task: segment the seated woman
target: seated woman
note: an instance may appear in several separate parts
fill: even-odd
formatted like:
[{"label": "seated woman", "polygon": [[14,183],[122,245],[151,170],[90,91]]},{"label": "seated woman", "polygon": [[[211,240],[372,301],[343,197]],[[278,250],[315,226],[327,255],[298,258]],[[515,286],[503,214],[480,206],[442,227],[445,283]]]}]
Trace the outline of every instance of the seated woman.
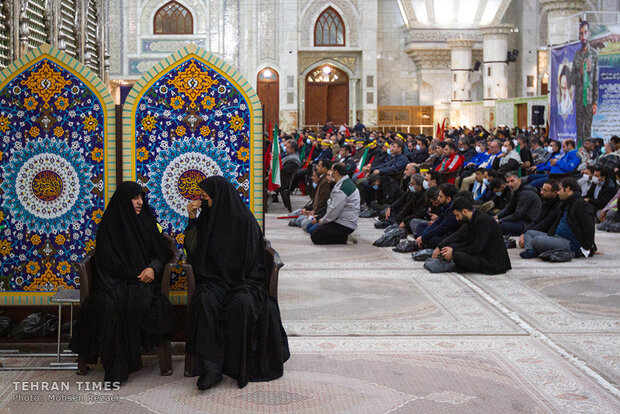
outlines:
[{"label": "seated woman", "polygon": [[[134,182],[123,182],[116,190],[105,211],[97,231],[93,268],[94,275],[89,295],[81,306],[77,325],[69,346],[86,363],[95,364],[100,356],[105,372],[105,381],[127,381],[128,374],[142,369],[141,348],[149,349],[155,347],[170,346],[169,340],[175,329],[175,319],[172,306],[166,297],[161,294],[161,277],[163,266],[170,258],[165,239],[159,231],[155,218],[144,197],[142,187]],[[167,369],[162,375],[171,375],[171,364],[167,361]]]},{"label": "seated woman", "polygon": [[[281,323],[277,302],[268,295],[269,274],[265,262],[265,244],[259,225],[251,212],[242,201],[233,185],[221,176],[212,176],[200,182],[201,199],[188,203],[189,223],[185,231],[185,247],[196,278],[196,290],[190,302],[188,319],[186,353],[192,356],[194,375],[200,375],[196,385],[203,391],[218,383],[224,374],[236,379],[240,388],[246,386],[249,381],[267,381],[283,376],[283,364],[289,358],[288,341]],[[199,207],[200,215],[196,218]]]}]

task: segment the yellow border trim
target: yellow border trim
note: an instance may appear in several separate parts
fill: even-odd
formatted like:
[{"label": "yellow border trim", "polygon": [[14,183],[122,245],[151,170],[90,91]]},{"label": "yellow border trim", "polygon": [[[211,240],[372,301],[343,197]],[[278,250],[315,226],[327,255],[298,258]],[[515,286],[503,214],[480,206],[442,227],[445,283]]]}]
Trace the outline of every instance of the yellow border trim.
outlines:
[{"label": "yellow border trim", "polygon": [[195,58],[221,75],[240,91],[247,103],[250,111],[250,150],[251,155],[250,164],[250,187],[249,191],[250,201],[250,208],[261,226],[263,228],[263,184],[262,169],[263,165],[262,130],[263,117],[261,104],[256,93],[247,80],[232,67],[220,58],[193,44],[189,45],[175,52],[155,65],[137,82],[129,93],[123,108],[122,168],[123,174],[123,180],[136,180],[135,116],[139,101],[155,82],[172,70],[191,58]]},{"label": "yellow border trim", "polygon": [[87,85],[100,101],[104,115],[104,205],[106,206],[116,185],[115,108],[114,101],[103,81],[87,68],[67,54],[47,44],[43,44],[37,48],[11,64],[0,73],[0,90],[22,73],[43,59],[48,59],[80,79],[83,83]]}]

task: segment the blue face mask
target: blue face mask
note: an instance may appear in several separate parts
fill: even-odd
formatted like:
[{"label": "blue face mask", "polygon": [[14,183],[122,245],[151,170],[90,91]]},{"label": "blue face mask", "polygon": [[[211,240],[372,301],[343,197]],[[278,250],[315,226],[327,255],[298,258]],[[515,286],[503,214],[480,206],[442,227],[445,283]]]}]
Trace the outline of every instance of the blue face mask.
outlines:
[{"label": "blue face mask", "polygon": [[414,193],[416,192],[415,186],[410,184],[409,187],[408,185],[409,191],[410,191]]},{"label": "blue face mask", "polygon": [[425,190],[429,188],[429,184],[428,181],[425,180],[423,183],[423,187]]},{"label": "blue face mask", "polygon": [[483,184],[487,186],[491,184],[490,183],[489,180],[485,178],[484,180],[483,178]]},{"label": "blue face mask", "polygon": [[313,188],[316,188],[318,184],[319,183],[313,182],[312,184]]},{"label": "blue face mask", "polygon": [[502,192],[495,192],[495,195],[499,197],[500,196],[502,195]]},{"label": "blue face mask", "polygon": [[378,185],[374,185],[371,187],[375,190],[378,190],[379,188],[379,186]]},{"label": "blue face mask", "polygon": [[601,149],[601,154],[605,154],[606,153],[606,149],[607,148],[603,147]]},{"label": "blue face mask", "polygon": [[311,140],[308,138],[306,141],[307,144],[311,144]]},{"label": "blue face mask", "polygon": [[387,153],[389,155],[391,155],[391,150],[392,149],[388,148]]}]

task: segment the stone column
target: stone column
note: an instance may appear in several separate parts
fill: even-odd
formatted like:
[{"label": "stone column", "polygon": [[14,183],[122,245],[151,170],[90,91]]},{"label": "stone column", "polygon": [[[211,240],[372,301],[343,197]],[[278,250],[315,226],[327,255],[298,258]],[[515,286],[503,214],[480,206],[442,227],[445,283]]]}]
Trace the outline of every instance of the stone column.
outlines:
[{"label": "stone column", "polygon": [[450,104],[451,98],[450,93],[451,75],[450,68],[451,54],[450,50],[433,48],[425,49],[419,49],[415,48],[414,44],[406,45],[405,51],[415,63],[417,70],[417,76],[420,86],[419,106],[434,106],[434,124],[439,123],[441,124],[444,118],[450,118]]},{"label": "stone column", "polygon": [[511,32],[512,26],[508,25],[495,25],[481,28],[483,35],[483,67],[484,101],[489,102],[493,105],[495,100],[508,98],[507,71],[508,36]]},{"label": "stone column", "polygon": [[476,40],[452,39],[447,41],[451,48],[451,102],[471,102],[471,82],[472,60],[472,49]]},{"label": "stone column", "polygon": [[558,18],[566,17],[574,15],[584,11],[586,4],[586,0],[573,0],[569,1],[559,0],[540,0],[541,8],[543,12],[547,12],[547,45],[553,45],[567,42],[578,39],[579,15],[569,19],[563,19],[557,22]]}]

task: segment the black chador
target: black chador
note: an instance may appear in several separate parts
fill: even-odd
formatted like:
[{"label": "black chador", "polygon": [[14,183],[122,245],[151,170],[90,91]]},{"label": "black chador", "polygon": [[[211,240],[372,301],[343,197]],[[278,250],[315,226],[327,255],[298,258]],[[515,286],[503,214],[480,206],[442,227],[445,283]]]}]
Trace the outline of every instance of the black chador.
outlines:
[{"label": "black chador", "polygon": [[288,341],[281,322],[278,304],[268,293],[269,274],[265,264],[265,244],[259,225],[232,185],[224,177],[214,176],[201,181],[198,186],[209,196],[212,204],[203,199],[201,212],[197,219],[191,219],[185,233],[185,247],[196,278],[196,291],[190,302],[187,332],[187,352],[193,356],[193,375],[200,375],[197,384],[200,389],[207,389],[220,381],[225,374],[236,379],[239,387],[244,387],[250,381],[268,381],[283,375],[283,363],[289,358]]},{"label": "black chador", "polygon": [[[123,182],[113,195],[98,227],[93,268],[94,274],[90,294],[81,307],[76,329],[69,347],[88,363],[95,364],[100,356],[104,368],[106,381],[127,381],[128,374],[142,368],[141,348],[148,349],[160,345],[174,334],[175,320],[172,305],[161,293],[161,277],[163,266],[170,258],[163,235],[159,232],[155,217],[145,200],[142,188],[136,182]],[[149,267],[153,269],[154,279],[148,283],[138,278]],[[133,200],[141,197],[142,206],[138,215]]]}]

